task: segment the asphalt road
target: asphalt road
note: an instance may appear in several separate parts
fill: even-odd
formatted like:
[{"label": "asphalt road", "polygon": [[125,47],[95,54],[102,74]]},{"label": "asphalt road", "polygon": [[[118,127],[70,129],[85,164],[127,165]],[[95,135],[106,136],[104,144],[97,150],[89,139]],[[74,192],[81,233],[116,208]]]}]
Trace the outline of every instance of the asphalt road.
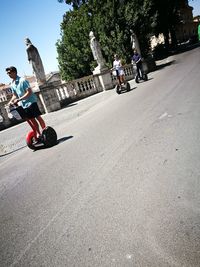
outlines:
[{"label": "asphalt road", "polygon": [[0,133],[2,154],[0,158],[0,263],[1,267],[12,266],[44,266],[109,267],[138,266],[142,267],[173,266],[181,267],[200,266],[200,148],[200,47],[190,51],[168,58],[167,64],[160,65],[160,69],[149,74],[149,81],[136,85],[132,80],[130,92],[117,95],[114,90],[107,91],[80,101],[64,109],[44,116],[47,121],[58,131],[59,144],[51,148],[33,152],[24,146],[24,134],[28,127],[22,124]]}]

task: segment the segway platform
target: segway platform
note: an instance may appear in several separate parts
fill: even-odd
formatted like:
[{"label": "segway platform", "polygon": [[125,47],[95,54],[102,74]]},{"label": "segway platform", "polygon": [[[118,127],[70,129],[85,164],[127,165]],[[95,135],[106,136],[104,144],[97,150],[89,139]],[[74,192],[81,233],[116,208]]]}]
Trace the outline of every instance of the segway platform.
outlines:
[{"label": "segway platform", "polygon": [[145,73],[144,72],[141,76],[141,79],[137,73],[135,77],[135,82],[138,83],[143,80],[143,81],[147,81],[148,79],[148,75]]}]

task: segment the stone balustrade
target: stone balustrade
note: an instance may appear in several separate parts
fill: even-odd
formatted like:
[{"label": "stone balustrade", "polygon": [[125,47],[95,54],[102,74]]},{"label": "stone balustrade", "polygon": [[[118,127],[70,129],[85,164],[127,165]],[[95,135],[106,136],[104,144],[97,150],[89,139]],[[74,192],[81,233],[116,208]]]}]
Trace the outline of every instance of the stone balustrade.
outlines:
[{"label": "stone balustrade", "polygon": [[55,86],[56,93],[58,97],[58,99],[61,105],[62,106],[78,100],[89,96],[99,92],[102,91],[95,83],[95,80],[93,76],[92,75],[83,78],[71,81],[64,83],[58,84],[60,85]]},{"label": "stone balustrade", "polygon": [[8,94],[4,91],[0,91],[0,102],[8,101],[7,100]]}]

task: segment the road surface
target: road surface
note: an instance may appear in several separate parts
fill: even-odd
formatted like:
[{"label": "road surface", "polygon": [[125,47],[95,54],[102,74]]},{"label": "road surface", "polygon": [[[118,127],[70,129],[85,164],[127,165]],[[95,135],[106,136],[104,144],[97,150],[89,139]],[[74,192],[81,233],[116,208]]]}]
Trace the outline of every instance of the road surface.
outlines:
[{"label": "road surface", "polygon": [[23,136],[28,129],[25,123],[0,132],[2,154],[0,158],[0,262],[1,267],[12,266],[26,267],[31,266],[107,267],[138,266],[142,267],[173,266],[181,267],[200,266],[200,143],[200,47],[190,51],[168,58],[167,64],[160,65],[160,69],[149,74],[149,81],[136,85],[132,80],[130,92],[117,95],[114,90],[107,91],[75,103],[65,109],[43,116],[57,130],[59,142],[55,147],[34,152],[25,147]]}]

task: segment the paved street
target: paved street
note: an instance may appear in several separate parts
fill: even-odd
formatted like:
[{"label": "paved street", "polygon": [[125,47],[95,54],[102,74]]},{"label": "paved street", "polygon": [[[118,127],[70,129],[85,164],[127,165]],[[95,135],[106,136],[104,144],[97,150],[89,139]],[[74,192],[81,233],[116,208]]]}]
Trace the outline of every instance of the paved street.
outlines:
[{"label": "paved street", "polygon": [[133,267],[165,267],[169,266],[182,267],[200,267],[200,151],[199,147],[200,141],[200,47],[169,58],[161,64],[159,70],[149,74],[149,81],[137,84],[131,81],[132,91],[118,95],[112,90],[101,93],[75,103],[59,111],[44,115],[45,120],[57,130],[59,143],[54,147],[33,152],[25,146],[24,137],[29,128],[25,123],[0,132],[1,145],[0,152],[0,266],[5,267],[10,266],[27,267],[31,266],[104,267]]}]

